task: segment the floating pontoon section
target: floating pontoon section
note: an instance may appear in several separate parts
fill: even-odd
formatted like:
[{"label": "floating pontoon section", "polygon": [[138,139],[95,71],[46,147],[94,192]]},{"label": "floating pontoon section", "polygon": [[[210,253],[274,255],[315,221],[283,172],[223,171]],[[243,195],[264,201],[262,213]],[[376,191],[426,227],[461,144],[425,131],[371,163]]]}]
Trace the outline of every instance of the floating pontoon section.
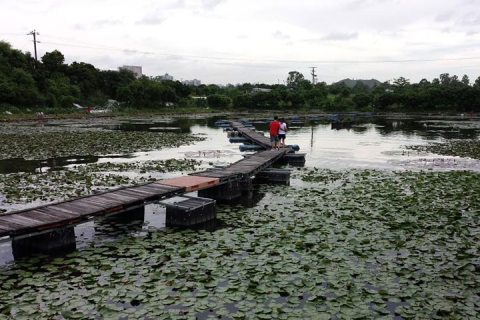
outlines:
[{"label": "floating pontoon section", "polygon": [[159,202],[166,207],[166,226],[190,226],[206,222],[216,218],[216,206],[215,208],[216,200],[197,197],[182,196],[170,199],[170,201]]},{"label": "floating pontoon section", "polygon": [[263,146],[255,145],[248,145],[243,144],[239,145],[239,150],[243,152],[244,151],[251,151],[260,150],[264,150],[264,148]]},{"label": "floating pontoon section", "polygon": [[249,140],[249,139],[241,137],[230,137],[229,140],[230,143],[235,143],[248,142]]},{"label": "floating pontoon section", "polygon": [[306,154],[302,153],[287,153],[280,159],[280,163],[287,163],[293,166],[302,166],[305,164],[306,160],[305,158]]},{"label": "floating pontoon section", "polygon": [[291,170],[289,169],[268,168],[256,174],[255,179],[255,183],[266,184],[275,184],[290,185],[290,178]]},{"label": "floating pontoon section", "polygon": [[210,198],[214,199],[218,201],[229,201],[237,198],[241,196],[242,189],[240,183],[237,179],[236,181],[227,182],[227,183],[216,186],[210,188],[204,189],[198,191],[198,196],[201,197]]}]

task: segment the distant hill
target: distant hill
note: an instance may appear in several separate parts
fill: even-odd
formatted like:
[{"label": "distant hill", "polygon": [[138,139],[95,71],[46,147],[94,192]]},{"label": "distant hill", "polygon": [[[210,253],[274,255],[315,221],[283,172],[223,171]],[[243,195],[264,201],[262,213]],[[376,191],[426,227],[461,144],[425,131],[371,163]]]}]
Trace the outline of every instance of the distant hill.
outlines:
[{"label": "distant hill", "polygon": [[347,78],[339,81],[337,83],[343,82],[349,87],[353,88],[357,83],[359,81],[372,88],[376,85],[382,84],[381,83],[381,82],[375,79],[368,80],[358,79],[356,80]]}]

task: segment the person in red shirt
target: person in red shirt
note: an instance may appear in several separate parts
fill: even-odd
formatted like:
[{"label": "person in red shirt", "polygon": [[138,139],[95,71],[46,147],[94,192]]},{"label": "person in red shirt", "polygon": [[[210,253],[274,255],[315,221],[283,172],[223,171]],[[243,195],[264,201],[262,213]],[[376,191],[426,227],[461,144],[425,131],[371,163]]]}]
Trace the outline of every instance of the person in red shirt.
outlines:
[{"label": "person in red shirt", "polygon": [[271,149],[272,151],[276,149],[278,150],[278,132],[280,127],[280,123],[278,120],[278,116],[274,116],[274,120],[271,121],[269,125],[270,131],[270,137]]}]

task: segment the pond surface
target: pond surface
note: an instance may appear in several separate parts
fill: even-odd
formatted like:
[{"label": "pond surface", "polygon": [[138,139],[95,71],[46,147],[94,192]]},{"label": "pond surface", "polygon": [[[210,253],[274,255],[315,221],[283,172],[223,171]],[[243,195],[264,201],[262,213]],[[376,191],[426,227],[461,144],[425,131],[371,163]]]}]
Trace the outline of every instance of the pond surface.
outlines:
[{"label": "pond surface", "polygon": [[[0,312],[13,318],[166,319],[348,319],[356,317],[366,319],[453,318],[474,319],[480,310],[479,212],[478,160],[411,150],[405,147],[459,140],[480,140],[480,127],[478,122],[460,118],[451,120],[367,118],[348,128],[332,130],[332,125],[313,121],[290,123],[286,144],[297,144],[306,156],[305,168],[292,168],[291,186],[259,186],[251,198],[232,205],[217,206],[218,220],[204,230],[180,230],[165,227],[165,208],[159,204],[145,207],[145,220],[126,224],[114,218],[103,218],[74,227],[78,250],[63,257],[33,257],[14,262],[9,242],[0,244]],[[244,157],[236,144],[229,143],[226,131],[213,125],[218,118],[202,119],[138,119],[126,121],[55,123],[44,126],[137,132],[183,132],[207,138],[187,145],[141,152],[101,155],[75,154],[41,160],[6,159],[0,162],[1,174],[53,172],[102,163],[127,163],[176,158],[203,160],[199,169],[236,162]],[[268,132],[268,122],[260,121],[254,124],[257,129]],[[182,173],[168,172],[157,177],[162,178]]]},{"label": "pond surface", "polygon": [[[354,168],[371,169],[404,170],[408,169],[465,170],[480,171],[480,161],[474,159],[451,157],[405,149],[406,146],[425,145],[434,142],[443,142],[451,140],[474,139],[478,140],[480,136],[480,122],[469,119],[445,120],[422,118],[393,119],[372,117],[363,119],[354,125],[337,130],[333,125],[311,120],[299,121],[286,121],[289,125],[286,143],[300,145],[300,153],[306,153],[306,168],[345,170]],[[66,170],[73,167],[97,163],[128,163],[172,159],[195,159],[203,162],[200,169],[210,168],[214,165],[226,165],[241,160],[247,152],[240,152],[239,147],[240,143],[230,143],[226,131],[222,128],[215,125],[215,121],[226,118],[213,117],[192,119],[180,118],[166,119],[144,118],[108,121],[92,119],[88,121],[68,121],[52,123],[44,122],[34,124],[35,127],[78,128],[136,132],[160,132],[163,127],[168,132],[184,132],[206,138],[191,145],[182,145],[178,147],[125,154],[95,155],[72,155],[41,160],[9,159],[0,160],[0,175],[20,172],[41,173]],[[148,226],[161,228],[165,227],[165,207],[158,205],[147,205],[145,220]],[[89,226],[94,222],[80,226],[77,231],[80,235],[78,244],[82,246],[96,237],[105,238],[105,234],[93,231]],[[0,244],[0,265],[14,259],[8,244]],[[261,131],[268,137],[268,120],[250,119],[256,130]],[[253,199],[247,200],[246,206],[253,206],[265,196],[256,193]],[[160,178],[178,177],[178,173],[163,173]],[[302,184],[300,180],[292,179],[292,184]],[[14,210],[21,210],[23,205],[15,205]],[[132,176],[136,173],[124,173]]]},{"label": "pond surface", "polygon": [[[296,144],[300,146],[300,153],[306,153],[306,165],[311,167],[337,169],[358,168],[383,168],[387,169],[418,168],[422,169],[430,167],[452,169],[480,170],[479,161],[408,151],[404,146],[425,145],[429,143],[463,139],[479,139],[480,133],[479,122],[461,118],[457,120],[401,119],[370,118],[343,129],[333,129],[331,124],[323,124],[313,121],[289,124],[290,129],[287,135],[287,144]],[[185,132],[204,137],[207,139],[190,145],[183,145],[179,147],[117,155],[73,155],[40,160],[8,159],[0,160],[0,174],[19,172],[44,172],[50,170],[62,170],[71,166],[80,164],[114,162],[112,163],[123,163],[151,160],[163,160],[173,158],[181,159],[186,158],[203,160],[207,168],[209,163],[228,164],[244,158],[236,143],[230,143],[224,129],[214,125],[216,118],[204,119],[177,119],[157,121],[153,119],[138,119],[105,124],[99,123],[86,123],[43,124],[49,126],[80,127],[110,130],[148,132],[156,132],[165,127],[167,132]],[[268,136],[268,122],[251,120],[257,130],[262,130]]]}]

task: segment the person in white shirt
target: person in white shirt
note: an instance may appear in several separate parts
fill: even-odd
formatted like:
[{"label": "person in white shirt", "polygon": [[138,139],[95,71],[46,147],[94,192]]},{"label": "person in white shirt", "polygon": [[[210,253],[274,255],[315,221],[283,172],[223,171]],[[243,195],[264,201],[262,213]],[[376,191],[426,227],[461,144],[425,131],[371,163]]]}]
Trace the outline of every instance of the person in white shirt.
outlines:
[{"label": "person in white shirt", "polygon": [[287,130],[288,132],[287,125],[284,118],[281,118],[280,121],[280,125],[278,133],[279,143],[280,141],[280,147],[284,148],[286,147],[285,142],[286,134]]}]

